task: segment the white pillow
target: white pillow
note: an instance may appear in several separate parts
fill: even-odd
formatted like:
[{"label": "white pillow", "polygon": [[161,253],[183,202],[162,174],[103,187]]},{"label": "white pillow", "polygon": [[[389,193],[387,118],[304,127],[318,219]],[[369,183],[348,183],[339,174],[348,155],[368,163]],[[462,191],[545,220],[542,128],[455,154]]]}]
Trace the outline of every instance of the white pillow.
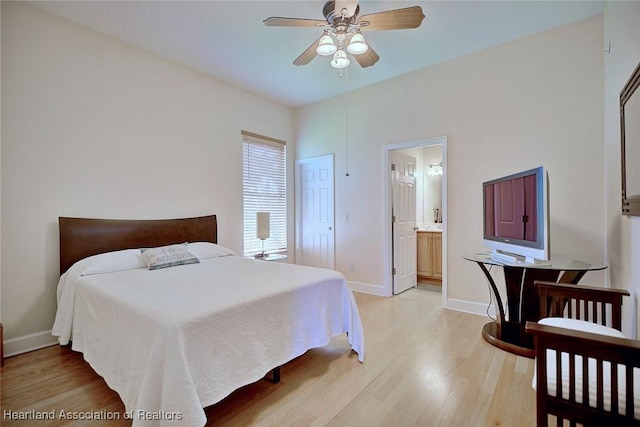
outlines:
[{"label": "white pillow", "polygon": [[192,242],[188,244],[188,250],[196,256],[197,258],[202,259],[213,258],[227,256],[236,256],[235,252],[225,247],[209,242]]},{"label": "white pillow", "polygon": [[141,255],[140,251],[136,249],[127,249],[94,255],[83,260],[87,267],[83,269],[81,275],[90,275],[129,270],[146,267],[146,264]]},{"label": "white pillow", "polygon": [[154,270],[181,265],[199,263],[199,259],[190,252],[189,252],[187,243],[151,248],[144,248],[140,249],[143,258],[150,270]]}]

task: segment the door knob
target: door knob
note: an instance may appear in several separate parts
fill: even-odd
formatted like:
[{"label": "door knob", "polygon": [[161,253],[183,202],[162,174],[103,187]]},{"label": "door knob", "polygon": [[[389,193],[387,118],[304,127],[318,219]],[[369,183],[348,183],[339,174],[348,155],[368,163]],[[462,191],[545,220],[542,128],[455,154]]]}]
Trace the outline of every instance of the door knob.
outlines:
[{"label": "door knob", "polygon": [[331,225],[330,227],[329,225],[328,230],[331,231],[332,229]]}]

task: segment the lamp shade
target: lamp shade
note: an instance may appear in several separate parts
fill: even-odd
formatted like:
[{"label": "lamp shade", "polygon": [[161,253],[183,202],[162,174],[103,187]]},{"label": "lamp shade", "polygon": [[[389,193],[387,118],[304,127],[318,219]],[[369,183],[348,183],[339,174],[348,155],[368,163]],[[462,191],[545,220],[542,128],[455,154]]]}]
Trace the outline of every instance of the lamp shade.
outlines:
[{"label": "lamp shade", "polygon": [[256,237],[259,239],[268,239],[270,236],[270,212],[256,212],[256,221],[257,225],[256,230]]},{"label": "lamp shade", "polygon": [[331,36],[325,35],[320,38],[318,45],[316,49],[317,54],[324,56],[332,55],[336,52],[337,48]]},{"label": "lamp shade", "polygon": [[361,34],[357,33],[352,36],[352,37],[350,42],[347,47],[348,52],[352,54],[356,55],[364,53],[368,50],[368,46],[365,41],[364,37]]},{"label": "lamp shade", "polygon": [[338,49],[336,53],[335,53],[331,62],[331,67],[339,69],[347,67],[350,63],[350,61],[347,56],[343,49]]}]

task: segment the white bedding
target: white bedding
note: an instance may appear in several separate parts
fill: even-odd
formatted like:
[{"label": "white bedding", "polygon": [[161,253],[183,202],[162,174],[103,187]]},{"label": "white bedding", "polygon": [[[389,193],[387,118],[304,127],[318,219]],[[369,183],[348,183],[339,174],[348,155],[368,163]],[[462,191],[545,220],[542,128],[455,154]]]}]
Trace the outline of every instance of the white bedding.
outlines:
[{"label": "white bedding", "polygon": [[[203,408],[221,400],[235,389],[258,380],[275,367],[281,365],[313,348],[326,345],[336,335],[348,333],[348,340],[361,362],[365,359],[362,325],[354,298],[342,275],[336,271],[272,262],[258,261],[235,256],[222,256],[213,258],[200,259],[200,263],[150,271],[131,262],[128,270],[103,272],[88,260],[80,261],[61,277],[58,292],[58,311],[53,331],[63,345],[72,339],[72,348],[83,353],[86,360],[120,396],[128,412],[134,415],[134,425],[203,426],[207,420]],[[82,271],[91,271],[91,275],[83,275]]]}]

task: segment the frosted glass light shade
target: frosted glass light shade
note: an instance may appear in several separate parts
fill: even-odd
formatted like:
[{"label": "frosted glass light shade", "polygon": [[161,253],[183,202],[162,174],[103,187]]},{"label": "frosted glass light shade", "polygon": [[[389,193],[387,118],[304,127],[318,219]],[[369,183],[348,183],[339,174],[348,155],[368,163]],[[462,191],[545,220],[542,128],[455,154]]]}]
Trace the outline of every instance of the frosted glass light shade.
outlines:
[{"label": "frosted glass light shade", "polygon": [[320,38],[318,45],[316,49],[317,54],[324,56],[331,55],[335,53],[337,49],[331,36],[325,35]]},{"label": "frosted glass light shade", "polygon": [[331,62],[331,66],[335,68],[339,69],[347,67],[350,63],[350,61],[347,56],[343,49],[339,49],[334,55],[334,56]]},{"label": "frosted glass light shade", "polygon": [[256,218],[257,228],[256,237],[259,239],[268,239],[270,236],[270,212],[256,212]]},{"label": "frosted glass light shade", "polygon": [[348,52],[352,54],[356,55],[364,53],[368,50],[368,46],[365,41],[364,37],[358,33],[353,35],[349,44],[347,47]]}]

